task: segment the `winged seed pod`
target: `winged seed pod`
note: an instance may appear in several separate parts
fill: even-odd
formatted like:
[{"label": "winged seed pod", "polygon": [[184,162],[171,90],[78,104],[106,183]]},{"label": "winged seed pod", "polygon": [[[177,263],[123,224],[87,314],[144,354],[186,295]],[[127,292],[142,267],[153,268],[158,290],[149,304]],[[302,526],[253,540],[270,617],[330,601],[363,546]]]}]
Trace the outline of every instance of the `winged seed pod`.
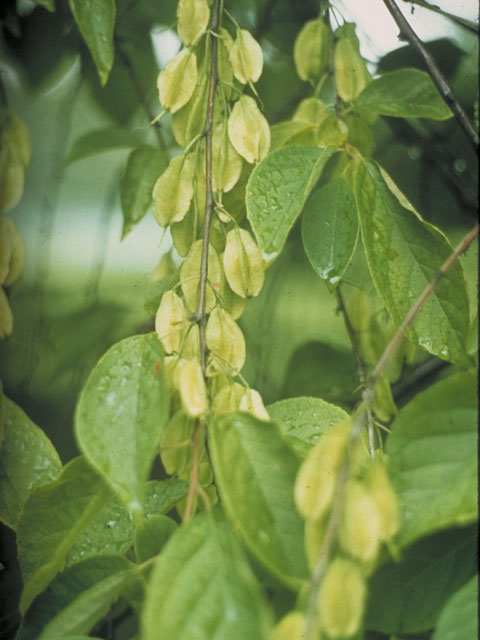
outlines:
[{"label": "winged seed pod", "polygon": [[231,229],[227,234],[225,249],[223,256],[223,263],[225,275],[229,285],[234,293],[243,298],[258,296],[263,286],[264,280],[264,268],[262,256],[259,248],[248,231],[240,228]]},{"label": "winged seed pod", "polygon": [[159,445],[162,463],[169,475],[177,474],[181,478],[186,476],[188,480],[191,462],[191,450],[190,443],[194,431],[195,421],[182,410],[178,410],[172,417],[162,432]]},{"label": "winged seed pod", "polygon": [[248,162],[252,164],[257,162],[262,159],[267,155],[270,145],[270,129],[268,123],[260,111],[254,99],[250,96],[242,95],[239,100],[235,103],[228,119],[228,134],[231,142],[236,151]]},{"label": "winged seed pod", "polygon": [[211,360],[207,372],[210,375],[230,369],[231,375],[237,375],[245,363],[246,353],[246,349],[244,337],[242,332],[231,316],[221,308],[217,306],[211,313],[207,322],[206,331],[206,344],[211,353]]},{"label": "winged seed pod", "polygon": [[297,73],[302,80],[315,83],[321,78],[328,68],[330,52],[330,34],[329,29],[323,20],[319,19],[309,21],[305,24],[299,33],[295,41],[294,48],[294,60]]},{"label": "winged seed pod", "polygon": [[206,386],[200,363],[197,361],[182,359],[177,367],[177,373],[178,387],[183,408],[188,415],[195,418],[204,415],[208,408],[208,402]]},{"label": "winged seed pod", "polygon": [[31,157],[32,147],[30,133],[24,121],[11,111],[4,109],[0,109],[0,148],[10,145],[19,161],[24,169],[29,165]]},{"label": "winged seed pod", "polygon": [[372,563],[376,558],[381,540],[381,530],[382,522],[377,504],[367,487],[361,482],[357,480],[351,480],[347,485],[343,505],[343,509],[339,531],[340,544],[345,552],[359,560],[366,563]]},{"label": "winged seed pod", "polygon": [[[192,245],[181,267],[180,274],[180,278],[181,286],[187,308],[192,314],[196,311],[198,296],[199,276],[200,272],[202,249],[202,240],[196,240]],[[209,244],[208,256],[207,273],[206,303],[205,301],[206,313],[210,312],[216,304],[216,297],[213,291],[219,291],[221,286],[222,274],[222,266],[216,250]]]},{"label": "winged seed pod", "polygon": [[307,519],[305,522],[304,545],[309,567],[312,571],[317,563],[322,549],[325,538],[326,526],[326,519],[317,520]]},{"label": "winged seed pod", "polygon": [[166,354],[179,353],[185,334],[185,330],[189,322],[184,303],[182,299],[173,291],[167,291],[163,295],[155,317],[155,330],[162,343]]},{"label": "winged seed pod", "polygon": [[0,339],[3,339],[11,335],[13,328],[13,316],[8,299],[3,289],[0,285]]},{"label": "winged seed pod", "polygon": [[245,390],[244,386],[235,382],[233,383],[229,383],[218,391],[215,395],[212,404],[212,410],[219,412],[233,412],[239,409],[240,402],[244,394]]},{"label": "winged seed pod", "polygon": [[195,54],[190,50],[185,48],[180,51],[166,66],[159,74],[157,81],[160,102],[164,109],[174,114],[189,101],[194,91],[197,80],[197,63]]},{"label": "winged seed pod", "polygon": [[247,84],[250,82],[257,82],[262,72],[263,66],[263,55],[262,50],[259,44],[247,30],[241,29],[237,29],[236,38],[229,50],[229,56],[233,73],[236,79],[243,84]]},{"label": "winged seed pod", "polygon": [[229,313],[234,320],[238,319],[243,313],[245,306],[245,299],[239,296],[232,291],[225,276],[222,279],[220,293],[220,299],[222,307]]},{"label": "winged seed pod", "polygon": [[7,216],[0,215],[0,285],[3,285],[9,275],[11,258],[12,255],[13,245],[10,229],[7,222]]},{"label": "winged seed pod", "polygon": [[313,97],[309,97],[301,101],[296,110],[292,118],[292,120],[309,124],[316,125],[320,124],[321,121],[329,115],[329,112],[326,104],[317,98]]},{"label": "winged seed pod", "polygon": [[355,33],[355,28],[353,24],[346,23],[335,33],[338,38],[334,46],[334,50],[333,61],[335,84],[338,95],[346,102],[355,100],[371,79],[365,62],[360,53],[358,39]]},{"label": "winged seed pod", "polygon": [[366,594],[365,580],[358,566],[354,562],[341,557],[335,557],[328,566],[319,592],[318,608],[320,625],[330,638],[347,638],[353,636],[359,630],[362,619]]},{"label": "winged seed pod", "polygon": [[25,169],[17,153],[11,144],[0,146],[0,212],[5,212],[11,210],[17,205],[21,198],[23,193],[25,176]]},{"label": "winged seed pod", "polygon": [[212,144],[213,148],[212,155],[212,186],[214,191],[228,192],[233,188],[240,178],[243,162],[241,158],[233,147],[228,137],[227,122],[225,120],[214,124]]},{"label": "winged seed pod", "polygon": [[207,0],[179,0],[177,7],[177,29],[180,37],[184,44],[188,46],[193,45],[203,34],[207,28],[210,16],[210,12]]},{"label": "winged seed pod", "polygon": [[367,470],[365,480],[373,498],[377,506],[381,521],[381,526],[380,530],[382,540],[386,541],[391,540],[398,531],[399,527],[399,507],[397,497],[393,489],[388,476],[384,456],[378,454],[371,462]]},{"label": "winged seed pod", "polygon": [[21,235],[20,235],[14,222],[8,216],[2,216],[0,223],[5,229],[5,235],[9,235],[9,253],[10,255],[7,275],[3,282],[4,286],[8,287],[11,286],[18,281],[23,271],[25,260],[25,247]]},{"label": "winged seed pod", "polygon": [[285,615],[277,624],[273,629],[268,640],[299,640],[304,637],[306,620],[305,619],[305,615],[300,611],[296,611],[294,610]]},{"label": "winged seed pod", "polygon": [[194,190],[193,183],[195,164],[195,154],[191,153],[186,156],[183,154],[172,159],[164,172],[157,180],[153,188],[152,196],[154,201],[153,212],[155,218],[160,226],[165,227],[175,222],[181,221],[188,212],[193,195]]},{"label": "winged seed pod", "polygon": [[179,145],[184,148],[190,143],[193,138],[201,133],[204,127],[207,109],[208,74],[202,74],[190,100],[180,109],[172,115],[172,129],[176,140]]},{"label": "winged seed pod", "polygon": [[270,417],[265,407],[260,393],[256,389],[247,388],[241,398],[238,410],[248,412],[260,420],[270,421]]}]

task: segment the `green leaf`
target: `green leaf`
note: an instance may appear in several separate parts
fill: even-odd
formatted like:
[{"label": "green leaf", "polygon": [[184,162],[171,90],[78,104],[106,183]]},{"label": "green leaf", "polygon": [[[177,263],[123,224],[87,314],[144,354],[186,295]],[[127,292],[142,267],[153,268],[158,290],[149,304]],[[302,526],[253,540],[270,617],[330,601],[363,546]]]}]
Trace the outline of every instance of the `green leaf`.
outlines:
[{"label": "green leaf", "polygon": [[267,259],[276,256],[284,246],[287,236],[295,221],[301,212],[308,196],[318,180],[327,161],[335,151],[335,147],[320,148],[316,147],[291,145],[272,152],[256,166],[247,183],[246,200],[247,214],[262,252]]},{"label": "green leaf", "polygon": [[68,155],[66,162],[67,165],[90,156],[114,150],[136,147],[142,144],[141,138],[127,130],[119,127],[109,127],[107,128],[91,131],[76,139]]},{"label": "green leaf", "polygon": [[80,32],[93,58],[102,86],[106,85],[114,60],[114,44],[113,39],[116,9],[115,0],[69,0],[69,5]]},{"label": "green leaf", "polygon": [[171,288],[172,278],[170,277],[165,277],[150,284],[147,290],[144,306],[145,311],[151,315],[155,315],[157,311],[164,293]]},{"label": "green leaf", "polygon": [[267,410],[272,419],[279,427],[285,440],[299,456],[305,457],[310,449],[318,440],[323,433],[331,427],[346,419],[348,415],[343,409],[318,398],[310,397],[298,397],[278,401],[267,406]]},{"label": "green leaf", "polygon": [[[363,159],[357,163],[354,176],[355,192],[364,248],[371,276],[380,297],[397,325],[401,323],[426,286],[434,279],[443,263],[451,254],[452,250],[446,238],[436,227],[423,221],[418,214],[406,207],[409,201],[396,189],[401,201],[394,195],[386,181],[391,179],[372,161]],[[463,366],[470,364],[465,348],[469,315],[465,280],[461,264],[457,261],[439,283],[418,314],[413,325],[407,332],[408,338],[435,355]]]},{"label": "green leaf", "polygon": [[159,554],[165,544],[177,527],[177,523],[172,519],[163,515],[153,515],[146,518],[137,529],[134,543],[135,555],[137,562],[141,563]]},{"label": "green leaf", "polygon": [[42,6],[48,10],[48,11],[53,12],[55,11],[55,0],[31,0],[34,4]]},{"label": "green leaf", "polygon": [[477,520],[477,388],[475,378],[468,374],[458,374],[437,383],[418,395],[402,409],[391,427],[391,435],[387,438],[386,451],[389,456],[391,478],[403,508],[403,522],[399,535],[399,544],[405,545],[422,536],[447,527],[464,524]]},{"label": "green leaf", "polygon": [[27,500],[18,523],[17,545],[24,586],[19,609],[24,612],[33,600],[48,584],[65,563],[68,554],[83,530],[101,508],[110,495],[110,491],[104,484],[101,478],[89,467],[84,458],[80,457],[73,460],[65,466],[61,474],[56,480],[38,488]]},{"label": "green leaf", "polygon": [[51,442],[41,429],[33,423],[19,407],[5,396],[1,396],[3,400],[4,426],[4,435],[0,449],[0,520],[12,529],[16,529],[19,516],[26,500],[33,489],[54,479],[60,473],[62,466],[57,453]]},{"label": "green leaf", "polygon": [[478,576],[475,576],[451,597],[447,602],[439,617],[436,629],[433,635],[433,640],[462,640],[478,637]]},{"label": "green leaf", "polygon": [[166,167],[167,163],[164,151],[150,147],[146,146],[133,150],[128,157],[126,169],[120,184],[120,196],[123,218],[122,240],[144,216],[153,203],[152,192],[156,180]]},{"label": "green leaf", "polygon": [[333,288],[338,285],[349,264],[356,246],[358,234],[358,220],[353,192],[344,177],[338,177],[333,179],[314,193],[307,203],[302,219],[302,241],[307,256],[315,272]]},{"label": "green leaf", "polygon": [[[450,597],[476,572],[476,535],[475,526],[460,530],[449,530],[421,540],[405,550],[400,562],[390,562],[379,569],[369,581],[370,591],[366,617],[366,628],[397,635],[421,632],[430,629],[435,623],[442,608]],[[476,636],[462,636],[465,640]]]},{"label": "green leaf", "polygon": [[210,427],[209,436],[210,451],[216,480],[225,510],[234,527],[238,529],[247,544],[260,561],[277,577],[291,587],[298,588],[303,580],[309,576],[303,551],[304,524],[294,506],[293,487],[300,461],[283,440],[279,428],[274,424],[261,421],[246,413],[221,414]]},{"label": "green leaf", "polygon": [[235,638],[247,638],[251,640],[262,640],[267,637],[270,627],[268,611],[263,595],[242,553],[239,545],[226,522],[217,513],[208,512],[195,517],[186,525],[180,526],[170,539],[156,562],[147,588],[142,617],[142,640],[160,640],[164,638],[179,640],[229,640]]},{"label": "green leaf", "polygon": [[170,479],[160,481],[156,480],[151,481],[146,484],[146,492],[145,507],[144,511],[146,515],[157,515],[166,513],[176,506],[179,501],[186,497],[188,490],[189,483],[178,478],[168,478]]},{"label": "green leaf", "polygon": [[356,100],[356,106],[367,109],[383,115],[407,118],[419,117],[440,120],[451,118],[453,114],[440,95],[428,73],[414,68],[406,68],[386,73],[369,83]]},{"label": "green leaf", "polygon": [[105,555],[88,559],[69,568],[55,578],[45,591],[37,597],[26,613],[16,640],[63,640],[65,636],[88,633],[105,614],[127,585],[135,579],[139,569],[122,557]]},{"label": "green leaf", "polygon": [[130,510],[140,512],[143,504],[143,486],[148,477],[159,439],[169,414],[169,400],[163,364],[163,349],[155,333],[128,337],[110,348],[93,369],[80,395],[75,414],[75,432],[80,447],[90,461],[107,479],[122,500],[127,502]]}]

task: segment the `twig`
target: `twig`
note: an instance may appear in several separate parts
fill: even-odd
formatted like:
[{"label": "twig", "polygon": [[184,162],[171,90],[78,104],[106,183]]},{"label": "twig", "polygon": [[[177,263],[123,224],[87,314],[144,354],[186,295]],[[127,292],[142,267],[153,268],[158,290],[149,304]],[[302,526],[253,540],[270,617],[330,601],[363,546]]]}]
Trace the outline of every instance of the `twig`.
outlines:
[{"label": "twig", "polygon": [[412,45],[419,53],[426,65],[432,79],[444,101],[452,110],[459,123],[470,141],[476,150],[479,143],[479,138],[478,133],[464,110],[456,98],[451,87],[437,65],[434,59],[423,43],[418,37],[396,4],[395,0],[383,0],[383,1],[399,28],[401,33]]},{"label": "twig", "polygon": [[413,5],[416,5],[429,10],[438,14],[450,20],[456,24],[466,29],[477,36],[479,30],[478,25],[474,22],[465,18],[460,17],[450,13],[440,8],[439,6],[430,4],[424,0],[403,0]]},{"label": "twig", "polygon": [[188,522],[192,515],[194,500],[197,492],[199,471],[199,464],[200,448],[199,443],[200,421],[197,420],[195,426],[191,444],[192,448],[192,466],[190,475],[188,493],[187,492],[186,503],[183,518],[183,522]]},{"label": "twig", "polygon": [[211,50],[210,73],[208,92],[207,112],[204,130],[205,138],[205,167],[206,191],[205,214],[200,273],[197,308],[195,318],[199,324],[200,344],[200,353],[202,370],[205,376],[206,370],[206,355],[207,351],[205,334],[206,324],[205,308],[208,272],[208,257],[210,228],[215,206],[212,183],[212,146],[215,92],[218,80],[217,59],[217,37],[219,26],[220,0],[215,0],[212,9],[210,28],[211,34]]}]

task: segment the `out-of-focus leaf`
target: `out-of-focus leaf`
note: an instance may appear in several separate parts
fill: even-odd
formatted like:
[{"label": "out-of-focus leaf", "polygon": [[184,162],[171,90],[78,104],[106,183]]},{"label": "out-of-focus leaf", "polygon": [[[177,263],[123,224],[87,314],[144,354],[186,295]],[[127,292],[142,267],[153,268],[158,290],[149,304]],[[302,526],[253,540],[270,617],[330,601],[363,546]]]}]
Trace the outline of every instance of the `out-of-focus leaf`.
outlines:
[{"label": "out-of-focus leaf", "polygon": [[475,576],[453,595],[447,602],[439,617],[433,637],[433,640],[462,640],[478,637],[478,576]]},{"label": "out-of-focus leaf", "polygon": [[89,156],[107,152],[112,150],[133,148],[142,144],[142,140],[136,135],[126,130],[119,127],[110,127],[91,131],[83,135],[75,141],[67,157],[66,163],[69,164]]}]

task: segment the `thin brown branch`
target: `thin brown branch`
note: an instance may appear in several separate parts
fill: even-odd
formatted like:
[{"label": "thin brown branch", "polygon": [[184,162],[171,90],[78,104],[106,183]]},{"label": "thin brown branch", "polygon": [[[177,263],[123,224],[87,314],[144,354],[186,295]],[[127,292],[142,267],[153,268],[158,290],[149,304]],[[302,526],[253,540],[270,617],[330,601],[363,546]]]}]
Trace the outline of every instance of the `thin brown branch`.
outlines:
[{"label": "thin brown branch", "polygon": [[425,63],[431,77],[443,99],[452,111],[468,138],[476,150],[479,143],[479,136],[477,131],[464,110],[456,98],[453,91],[445,77],[439,68],[433,57],[423,43],[418,37],[403,14],[398,7],[395,0],[383,0],[383,1],[399,28],[402,35],[407,39],[420,55]]},{"label": "thin brown branch", "polygon": [[384,371],[388,363],[400,345],[404,337],[406,332],[413,322],[424,304],[433,292],[438,284],[458,258],[460,254],[467,250],[479,232],[479,226],[477,223],[463,239],[457,247],[445,262],[411,308],[395,334],[385,349],[369,379],[368,383],[368,387],[372,390],[375,384]]},{"label": "thin brown branch", "polygon": [[200,421],[197,420],[194,429],[194,431],[191,443],[192,449],[192,464],[189,482],[189,486],[187,495],[185,508],[183,516],[183,521],[188,522],[192,516],[195,498],[197,494],[199,471],[200,444],[199,440],[200,430]]},{"label": "thin brown branch", "polygon": [[444,10],[439,7],[440,6],[430,4],[424,0],[403,0],[405,1],[436,13],[448,19],[457,25],[464,28],[474,34],[477,35],[479,31],[478,25],[474,22],[460,16],[455,15]]},{"label": "thin brown branch", "polygon": [[199,324],[200,342],[200,353],[202,370],[205,376],[206,370],[206,359],[207,351],[205,335],[206,321],[206,315],[205,310],[208,272],[208,257],[210,228],[215,206],[212,182],[212,146],[215,94],[218,81],[217,58],[217,36],[219,28],[220,0],[215,0],[212,9],[210,28],[211,56],[206,118],[204,130],[205,140],[205,161],[206,195],[204,229],[202,243],[201,265],[197,307],[195,317]]}]

